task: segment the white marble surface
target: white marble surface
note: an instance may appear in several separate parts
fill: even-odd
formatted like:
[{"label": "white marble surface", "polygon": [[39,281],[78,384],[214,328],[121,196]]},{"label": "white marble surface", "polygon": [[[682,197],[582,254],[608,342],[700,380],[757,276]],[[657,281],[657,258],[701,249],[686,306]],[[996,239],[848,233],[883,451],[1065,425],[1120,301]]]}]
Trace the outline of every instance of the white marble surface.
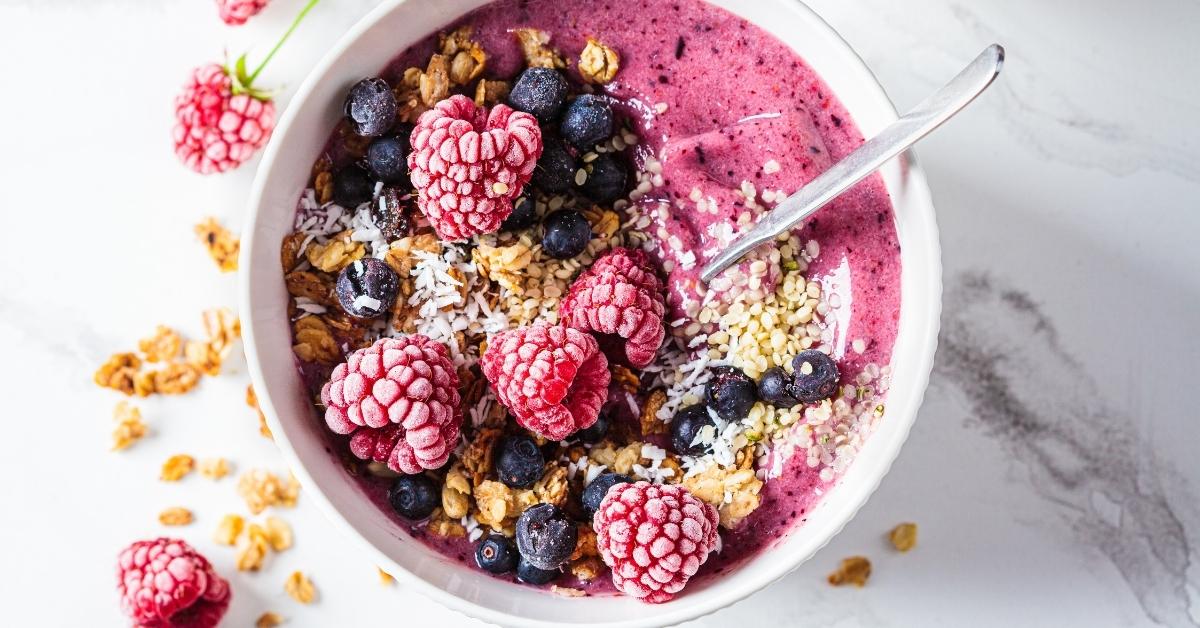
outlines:
[{"label": "white marble surface", "polygon": [[[808,564],[762,593],[694,625],[978,626],[1179,626],[1200,624],[1200,463],[1195,388],[1200,296],[1200,72],[1195,51],[1200,5],[1194,0],[984,0],[972,1],[814,0],[812,4],[859,49],[901,107],[913,104],[985,44],[997,40],[1009,47],[1005,76],[984,99],[920,147],[943,227],[947,290],[943,342],[926,406],[895,468],[855,521]],[[154,516],[165,505],[187,505],[199,519],[180,533],[208,553],[237,589],[228,625],[247,626],[265,609],[280,611],[295,626],[326,626],[351,620],[372,624],[465,625],[474,623],[404,589],[381,589],[372,567],[305,502],[283,514],[296,528],[297,546],[256,575],[234,572],[231,553],[208,540],[221,514],[241,509],[231,480],[166,485],[155,480],[160,462],[174,452],[228,456],[241,468],[283,466],[241,399],[247,376],[241,365],[187,397],[141,403],[154,435],[122,455],[107,452],[113,395],[89,383],[94,366],[161,322],[198,334],[200,309],[235,302],[234,276],[218,276],[192,237],[191,226],[207,214],[239,225],[254,164],[224,177],[196,177],[176,164],[169,147],[170,100],[190,67],[254,45],[260,54],[300,2],[277,0],[263,16],[238,30],[219,25],[208,0],[0,0],[0,179],[5,193],[0,335],[4,433],[0,443],[0,613],[6,626],[122,626],[111,579],[115,551],[135,538],[161,533]],[[262,79],[282,88],[281,103],[332,41],[370,7],[370,0],[325,1]],[[876,573],[863,590],[830,589],[822,578],[841,556],[870,554]],[[910,519],[921,523],[921,547],[903,557],[888,552],[880,535],[894,523]],[[282,581],[293,568],[313,574],[320,602],[303,609],[283,595]]]}]

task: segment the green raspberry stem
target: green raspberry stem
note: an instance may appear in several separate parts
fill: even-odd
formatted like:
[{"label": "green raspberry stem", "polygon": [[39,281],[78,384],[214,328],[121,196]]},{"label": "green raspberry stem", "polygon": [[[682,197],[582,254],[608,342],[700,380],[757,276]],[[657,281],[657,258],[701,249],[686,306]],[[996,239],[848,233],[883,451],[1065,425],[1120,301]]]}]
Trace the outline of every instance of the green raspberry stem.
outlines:
[{"label": "green raspberry stem", "polygon": [[309,0],[297,15],[289,27],[263,60],[244,82],[244,86],[248,89],[256,78],[276,53],[289,38],[309,12],[320,0]]}]

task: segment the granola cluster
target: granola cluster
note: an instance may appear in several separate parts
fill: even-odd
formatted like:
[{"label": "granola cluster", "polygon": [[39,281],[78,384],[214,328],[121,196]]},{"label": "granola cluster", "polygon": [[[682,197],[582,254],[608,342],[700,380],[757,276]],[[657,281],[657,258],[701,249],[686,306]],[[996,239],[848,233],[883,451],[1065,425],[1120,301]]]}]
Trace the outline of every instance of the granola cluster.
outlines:
[{"label": "granola cluster", "polygon": [[203,375],[215,376],[219,374],[223,363],[232,353],[234,341],[241,337],[240,322],[229,309],[220,308],[206,311],[202,315],[206,338],[199,340],[184,340],[178,332],[165,326],[158,326],[154,334],[138,341],[138,353],[126,352],[114,354],[98,368],[93,377],[94,382],[99,386],[116,390],[130,396],[147,397],[153,394],[177,395],[188,392],[196,386]]}]

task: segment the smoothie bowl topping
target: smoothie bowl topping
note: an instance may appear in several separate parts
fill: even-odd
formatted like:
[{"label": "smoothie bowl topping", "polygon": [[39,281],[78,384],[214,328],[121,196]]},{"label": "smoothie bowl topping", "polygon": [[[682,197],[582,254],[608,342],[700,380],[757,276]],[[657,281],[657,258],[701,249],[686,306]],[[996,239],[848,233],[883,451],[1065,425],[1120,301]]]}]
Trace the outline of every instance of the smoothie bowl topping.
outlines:
[{"label": "smoothie bowl topping", "polygon": [[679,15],[688,35],[653,43],[605,13],[584,27],[547,2],[524,3],[519,22],[512,2],[501,0],[402,53],[386,71],[349,87],[340,123],[316,161],[281,251],[296,361],[333,447],[364,492],[412,536],[473,569],[517,582],[593,596],[615,591],[654,603],[669,601],[693,579],[724,572],[790,533],[847,467],[884,413],[898,305],[898,250],[886,190],[871,178],[830,212],[757,251],[707,286],[697,279],[697,268],[764,212],[862,141],[846,113],[790,49],[756,29],[738,37],[759,39],[764,67],[738,87],[713,78],[705,62],[683,59],[736,30],[755,28],[697,1]]}]

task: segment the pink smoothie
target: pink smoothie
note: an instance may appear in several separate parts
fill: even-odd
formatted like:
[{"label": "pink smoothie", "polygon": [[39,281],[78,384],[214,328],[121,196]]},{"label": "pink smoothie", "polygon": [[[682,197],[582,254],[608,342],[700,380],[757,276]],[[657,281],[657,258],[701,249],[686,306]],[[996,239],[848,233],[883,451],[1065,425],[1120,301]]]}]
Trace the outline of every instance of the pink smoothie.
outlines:
[{"label": "pink smoothie", "polygon": [[[552,43],[567,59],[576,59],[590,35],[620,52],[620,72],[603,91],[615,99],[643,140],[631,153],[638,165],[653,157],[662,163],[663,184],[642,200],[643,205],[665,202],[673,209],[648,232],[663,227],[699,259],[693,270],[673,269],[670,274],[671,302],[679,316],[684,296],[693,293],[699,267],[718,250],[711,227],[734,222],[746,208],[745,198],[734,191],[746,180],[760,190],[795,191],[864,141],[850,116],[821,80],[791,49],[759,28],[699,0],[639,0],[626,2],[589,0],[501,0],[472,13],[445,29],[469,23],[488,55],[486,77],[512,80],[524,63],[510,28],[533,27],[552,33]],[[799,231],[802,241],[817,240],[821,249],[807,276],[821,280],[825,294],[836,294],[840,303],[826,319],[836,327],[833,353],[848,383],[867,363],[889,364],[899,310],[899,250],[890,201],[878,176],[866,180],[810,219]],[[711,575],[725,571],[789,534],[804,533],[799,525],[828,486],[799,454],[788,461],[781,476],[765,483],[762,506],[733,531],[723,531],[724,550],[706,563],[700,573]],[[473,547],[465,540],[434,539],[419,527],[397,518],[397,523],[442,550],[447,558],[473,566]],[[436,45],[436,34],[399,55],[383,76],[394,81],[406,66],[423,65]],[[694,190],[716,201],[717,213],[700,213],[685,209]],[[385,480],[363,477],[364,491],[386,510]],[[587,586],[565,577],[560,584],[584,588],[593,593],[612,590],[606,576]],[[862,340],[862,353],[849,350],[854,340]],[[573,80],[580,78],[573,67],[568,71]]]}]

